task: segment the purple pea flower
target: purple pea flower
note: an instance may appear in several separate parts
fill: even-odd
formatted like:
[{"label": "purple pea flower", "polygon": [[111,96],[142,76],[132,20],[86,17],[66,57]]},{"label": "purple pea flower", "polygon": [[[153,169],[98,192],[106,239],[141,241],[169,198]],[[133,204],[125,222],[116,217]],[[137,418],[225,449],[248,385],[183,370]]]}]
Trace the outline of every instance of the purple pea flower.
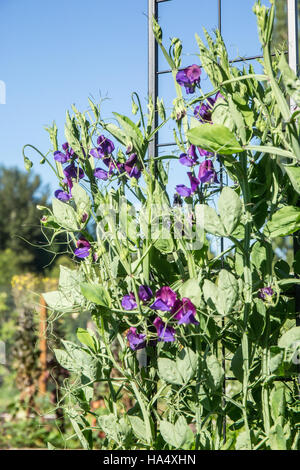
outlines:
[{"label": "purple pea flower", "polygon": [[68,155],[60,151],[55,151],[53,155],[54,155],[54,160],[55,160],[63,164],[67,162],[70,158]]},{"label": "purple pea flower", "polygon": [[121,304],[124,309],[125,310],[129,311],[135,309],[137,306],[136,300],[134,295],[132,291],[131,293],[123,296]]},{"label": "purple pea flower", "polygon": [[180,196],[185,197],[190,197],[192,193],[192,190],[186,186],[182,184],[176,186],[176,191]]},{"label": "purple pea flower", "polygon": [[129,342],[129,346],[132,350],[137,351],[135,350],[143,349],[146,345],[146,339],[145,341],[146,335],[144,334],[138,334],[135,327],[130,327],[129,331],[127,334],[127,338]]},{"label": "purple pea flower", "polygon": [[215,99],[213,98],[208,98],[206,103],[204,103],[204,102],[194,108],[194,115],[200,122],[205,123],[209,122],[210,123],[212,119],[212,109],[215,103]]},{"label": "purple pea flower", "polygon": [[177,294],[168,286],[164,286],[156,292],[156,299],[154,303],[150,306],[151,309],[156,310],[167,311],[171,311],[175,303],[177,296]]},{"label": "purple pea flower", "polygon": [[130,177],[134,177],[137,179],[141,176],[141,172],[136,165],[138,160],[137,155],[136,153],[132,153],[125,163],[124,163],[123,167],[126,172],[129,176]]},{"label": "purple pea flower", "polygon": [[191,145],[188,150],[187,153],[188,154],[183,153],[180,155],[179,162],[183,165],[190,167],[197,163],[198,158],[196,154],[196,149],[195,145]]},{"label": "purple pea flower", "polygon": [[140,300],[144,302],[148,302],[153,296],[152,290],[151,290],[149,286],[145,285],[140,285],[139,288],[138,295]]},{"label": "purple pea flower", "polygon": [[112,154],[113,150],[114,152],[115,147],[112,141],[104,136],[105,135],[101,135],[97,138],[97,142],[98,148],[103,154],[104,155]]},{"label": "purple pea flower", "polygon": [[54,154],[54,159],[59,162],[63,164],[70,160],[70,158],[74,155],[74,151],[71,147],[70,149],[69,146],[68,142],[64,142],[66,143],[62,144],[62,149],[63,149],[65,153],[64,153],[60,151],[55,151]]},{"label": "purple pea flower", "polygon": [[88,240],[87,240],[83,237],[82,237],[78,239],[76,243],[76,247],[77,247],[74,252],[75,255],[80,258],[85,258],[89,256],[91,248],[91,246]]},{"label": "purple pea flower", "polygon": [[100,168],[95,168],[94,173],[94,175],[97,179],[106,180],[108,179],[108,173],[107,171]]},{"label": "purple pea flower", "polygon": [[156,317],[153,323],[157,331],[158,339],[158,341],[170,342],[174,342],[175,340],[175,331],[173,327],[167,325],[158,317]]},{"label": "purple pea flower", "polygon": [[190,180],[191,186],[191,190],[193,194],[197,189],[200,183],[198,179],[199,178],[197,178],[190,172],[187,173]]},{"label": "purple pea flower", "polygon": [[192,65],[182,70],[178,71],[176,78],[177,83],[181,86],[184,86],[187,94],[191,94],[194,93],[196,84],[197,85],[199,85],[200,81],[201,70],[200,67],[195,64]]},{"label": "purple pea flower", "polygon": [[265,300],[270,300],[274,293],[273,289],[269,286],[268,287],[264,287],[260,289],[259,290],[258,296],[262,299]]},{"label": "purple pea flower", "polygon": [[212,157],[214,154],[213,153],[206,150],[202,149],[199,147],[197,147],[198,151],[200,156],[203,157],[207,158],[208,157]]},{"label": "purple pea flower", "polygon": [[54,194],[56,198],[63,202],[66,202],[70,200],[71,196],[70,194],[65,191],[59,189],[57,190],[56,190]]},{"label": "purple pea flower", "polygon": [[177,321],[178,319],[178,324],[199,324],[199,323],[195,318],[196,313],[196,309],[194,305],[189,298],[182,298],[182,300],[177,300],[173,308],[172,313],[175,314],[174,317]]},{"label": "purple pea flower", "polygon": [[200,164],[198,177],[201,183],[209,183],[213,182],[218,183],[217,175],[214,169],[213,164],[211,160],[206,160]]},{"label": "purple pea flower", "polygon": [[63,171],[64,174],[66,178],[66,180],[72,178],[77,179],[77,176],[80,180],[81,179],[84,177],[84,172],[81,167],[76,167],[74,163],[72,163],[66,167]]}]

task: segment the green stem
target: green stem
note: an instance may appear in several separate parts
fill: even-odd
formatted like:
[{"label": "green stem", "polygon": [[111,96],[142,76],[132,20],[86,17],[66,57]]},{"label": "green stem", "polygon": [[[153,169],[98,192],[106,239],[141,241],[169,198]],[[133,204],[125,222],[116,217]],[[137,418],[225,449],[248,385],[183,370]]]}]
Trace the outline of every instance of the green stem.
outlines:
[{"label": "green stem", "polygon": [[249,186],[247,178],[247,154],[244,152],[240,154],[240,162],[244,172],[244,177],[240,182],[244,201],[246,217],[245,232],[243,257],[245,290],[244,291],[244,298],[245,302],[244,306],[243,319],[242,351],[243,359],[243,413],[245,428],[247,435],[247,439],[251,450],[251,438],[247,412],[247,407],[249,387],[249,377],[250,369],[249,352],[248,329],[248,321],[251,310],[252,298],[252,278],[250,260],[251,223],[252,219],[250,209],[250,202],[251,202]]}]

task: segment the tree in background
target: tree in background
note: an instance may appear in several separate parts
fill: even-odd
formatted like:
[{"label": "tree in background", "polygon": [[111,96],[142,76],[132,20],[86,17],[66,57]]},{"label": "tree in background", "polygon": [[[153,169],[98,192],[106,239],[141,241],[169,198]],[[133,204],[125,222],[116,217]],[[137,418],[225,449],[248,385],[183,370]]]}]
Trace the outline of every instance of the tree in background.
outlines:
[{"label": "tree in background", "polygon": [[[1,202],[0,209],[0,285],[7,285],[14,274],[22,272],[41,272],[51,262],[55,255],[63,250],[64,239],[61,238],[57,240],[54,250],[47,251],[47,240],[41,231],[40,224],[40,213],[36,206],[38,205],[47,206],[47,202],[49,197],[49,189],[43,186],[40,177],[37,175],[33,176],[16,168],[8,168],[0,167],[0,198]],[[44,230],[48,237],[51,235],[49,229]]]}]

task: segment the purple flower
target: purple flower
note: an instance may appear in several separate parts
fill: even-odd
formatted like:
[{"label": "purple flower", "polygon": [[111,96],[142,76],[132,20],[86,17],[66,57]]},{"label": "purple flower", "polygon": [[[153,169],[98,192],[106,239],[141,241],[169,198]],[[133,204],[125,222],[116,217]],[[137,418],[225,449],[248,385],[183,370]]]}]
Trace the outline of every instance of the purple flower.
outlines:
[{"label": "purple flower", "polygon": [[56,190],[54,194],[56,198],[64,202],[67,202],[71,197],[72,196],[65,191],[59,189],[57,190]]},{"label": "purple flower", "polygon": [[67,182],[67,179],[73,178],[76,179],[78,178],[81,179],[84,177],[84,172],[80,167],[76,167],[74,163],[72,163],[66,167],[63,171],[64,174],[66,178],[65,182]]},{"label": "purple flower", "polygon": [[170,311],[174,305],[177,297],[177,294],[168,286],[164,286],[156,292],[156,299],[154,303],[150,306],[151,309],[165,311]]},{"label": "purple flower", "polygon": [[139,285],[139,290],[138,295],[140,300],[144,302],[146,302],[150,300],[153,296],[152,290],[151,290],[149,286],[145,285],[141,285],[140,287]]},{"label": "purple flower", "polygon": [[177,83],[181,86],[184,86],[187,94],[191,94],[194,93],[196,84],[197,85],[199,85],[200,81],[201,70],[200,67],[195,64],[192,65],[182,70],[178,71],[176,78]]},{"label": "purple flower", "polygon": [[199,154],[202,157],[212,157],[214,154],[213,153],[206,150],[202,149],[199,147],[197,147]]},{"label": "purple flower", "polygon": [[60,151],[55,151],[54,154],[54,159],[59,162],[62,163],[66,163],[71,157],[75,155],[74,152],[75,151],[71,148],[69,148],[69,146],[68,142],[67,142],[63,144],[62,147],[65,152],[66,153],[64,153]]},{"label": "purple flower", "polygon": [[146,345],[146,339],[145,341],[146,335],[144,334],[140,334],[136,332],[136,328],[134,327],[130,327],[129,331],[127,334],[127,338],[129,342],[129,347],[133,350],[135,351],[144,348]]},{"label": "purple flower", "polygon": [[196,106],[194,110],[194,115],[200,122],[205,123],[209,122],[210,124],[212,117],[212,109],[215,103],[215,99],[211,98],[207,98],[207,103],[201,103],[201,105]]},{"label": "purple flower", "polygon": [[136,300],[134,295],[131,291],[131,293],[123,296],[121,304],[124,309],[128,311],[135,309],[137,306]]},{"label": "purple flower", "polygon": [[213,164],[211,160],[206,160],[200,164],[199,172],[198,177],[201,183],[209,183],[214,182],[218,183],[217,175],[214,169]]},{"label": "purple flower", "polygon": [[98,159],[103,158],[103,154],[101,152],[98,148],[95,148],[91,149],[89,153],[90,153],[91,157],[92,155],[93,157]]},{"label": "purple flower", "polygon": [[193,194],[197,189],[200,183],[198,179],[199,178],[197,178],[190,172],[187,173],[190,180],[191,186],[191,190]]},{"label": "purple flower", "polygon": [[108,178],[108,173],[107,171],[100,168],[95,168],[94,172],[94,176],[99,179],[103,180],[107,180]]},{"label": "purple flower", "polygon": [[137,158],[137,154],[133,152],[124,164],[123,167],[126,172],[130,177],[134,177],[137,179],[141,176],[141,172],[138,168],[136,164],[138,159]]},{"label": "purple flower", "polygon": [[157,331],[158,339],[159,341],[170,342],[174,342],[175,340],[175,331],[173,327],[167,325],[158,317],[156,317],[153,323]]},{"label": "purple flower", "polygon": [[61,163],[65,163],[71,158],[68,155],[60,151],[55,151],[53,155],[54,155],[54,160],[55,160]]},{"label": "purple flower", "polygon": [[76,243],[76,247],[77,247],[74,252],[75,255],[80,258],[84,258],[89,256],[91,248],[89,241],[82,237],[78,239]]},{"label": "purple flower", "polygon": [[259,290],[258,296],[262,299],[265,300],[271,300],[270,298],[272,297],[274,293],[273,289],[269,286],[268,287],[264,287],[260,289]]},{"label": "purple flower", "polygon": [[104,155],[112,154],[113,150],[114,152],[115,147],[112,141],[104,136],[105,135],[100,135],[97,139],[98,151],[100,148],[100,150],[103,154]]},{"label": "purple flower", "polygon": [[180,196],[184,197],[188,197],[192,194],[192,190],[186,186],[182,184],[176,186],[176,191]]},{"label": "purple flower", "polygon": [[182,298],[182,300],[177,300],[173,308],[172,313],[175,314],[174,317],[177,321],[178,319],[178,324],[188,324],[192,323],[195,324],[199,324],[199,323],[195,318],[196,313],[196,309],[193,303],[187,298]]},{"label": "purple flower", "polygon": [[196,154],[196,147],[193,145],[191,145],[188,150],[187,154],[183,153],[180,156],[179,160],[181,164],[190,167],[197,163],[198,158]]}]

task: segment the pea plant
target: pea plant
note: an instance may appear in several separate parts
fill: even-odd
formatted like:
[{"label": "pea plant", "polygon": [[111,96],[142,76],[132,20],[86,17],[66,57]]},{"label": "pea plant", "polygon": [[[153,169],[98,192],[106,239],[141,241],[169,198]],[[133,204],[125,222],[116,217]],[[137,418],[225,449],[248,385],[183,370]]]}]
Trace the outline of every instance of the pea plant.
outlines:
[{"label": "pea plant", "polygon": [[[258,74],[251,65],[238,68],[229,62],[225,45],[219,32],[213,37],[205,30],[206,45],[196,34],[200,64],[181,68],[182,43],[176,37],[166,46],[159,24],[153,19],[153,32],[173,75],[176,96],[168,116],[162,98],[154,104],[150,97],[145,111],[136,93],[132,94],[132,118],[114,112],[114,122],[103,121],[100,106],[89,99],[89,109],[82,113],[74,106],[66,115],[65,133],[66,143],[59,147],[56,124],[48,128],[52,148],[41,160],[47,161],[57,176],[59,187],[55,192],[51,209],[39,207],[43,212],[41,226],[52,230],[52,239],[64,232],[74,261],[74,269],[61,268],[58,291],[44,294],[52,319],[75,312],[90,311],[95,328],[77,330],[78,344],[61,338],[62,348],[55,351],[58,362],[72,374],[63,385],[63,406],[84,449],[91,449],[98,431],[106,433],[100,448],[120,449],[297,449],[299,445],[299,386],[297,379],[299,356],[300,328],[296,323],[294,292],[299,282],[299,255],[291,266],[283,259],[275,244],[279,237],[288,237],[300,230],[300,209],[297,204],[300,191],[300,167],[299,126],[300,82],[288,65],[284,52],[271,53],[270,45],[274,18],[274,4],[269,10],[258,1],[254,6],[263,53]],[[171,154],[155,157],[148,151],[149,143],[166,123],[172,126],[178,149]],[[180,184],[174,187],[168,179],[168,164],[175,159],[180,170],[186,170],[188,185]],[[106,414],[97,414],[90,405],[100,383],[104,391]],[[204,72],[211,82],[211,92],[203,93],[201,86],[201,76]],[[159,112],[160,124],[154,129],[154,113]],[[30,169],[32,163],[23,151],[26,168]],[[130,398],[131,407],[123,405],[125,396]],[[222,252],[214,249],[221,244]]]}]

